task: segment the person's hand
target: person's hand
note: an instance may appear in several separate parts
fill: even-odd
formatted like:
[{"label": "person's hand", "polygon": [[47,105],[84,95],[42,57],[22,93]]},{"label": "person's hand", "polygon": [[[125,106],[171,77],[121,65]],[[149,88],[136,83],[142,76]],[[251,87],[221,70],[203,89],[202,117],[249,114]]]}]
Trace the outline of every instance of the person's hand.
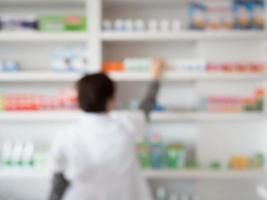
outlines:
[{"label": "person's hand", "polygon": [[164,61],[160,59],[157,59],[153,61],[152,74],[154,79],[159,80],[162,76],[162,75],[165,70],[165,65]]}]

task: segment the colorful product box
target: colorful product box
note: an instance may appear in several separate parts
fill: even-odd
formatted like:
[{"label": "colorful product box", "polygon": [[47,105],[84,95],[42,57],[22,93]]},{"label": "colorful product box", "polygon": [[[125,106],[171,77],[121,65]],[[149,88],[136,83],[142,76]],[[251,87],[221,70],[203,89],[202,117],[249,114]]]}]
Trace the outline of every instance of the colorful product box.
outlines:
[{"label": "colorful product box", "polygon": [[34,15],[26,15],[9,14],[5,14],[0,16],[0,29],[4,30],[5,31],[36,31],[37,29],[38,21],[36,16]]},{"label": "colorful product box", "polygon": [[39,18],[39,27],[40,31],[51,31],[55,32],[72,31],[86,31],[86,18],[83,16],[43,16]]},{"label": "colorful product box", "polygon": [[212,73],[216,72],[221,73],[262,73],[266,71],[266,68],[264,63],[258,62],[241,62],[221,63],[211,62],[207,64],[206,68],[207,72],[211,72]]},{"label": "colorful product box", "polygon": [[253,3],[253,16],[252,25],[254,29],[256,29],[263,30],[265,27],[265,1],[263,0],[254,0]]},{"label": "colorful product box", "polygon": [[253,10],[253,2],[248,0],[235,0],[233,6],[233,10],[235,22],[235,28],[238,29],[250,29],[252,28]]},{"label": "colorful product box", "polygon": [[233,24],[234,24],[231,6],[230,4],[226,4],[218,5],[214,4],[216,5],[212,5],[208,6],[208,17],[207,28],[210,30],[228,30],[233,29]]},{"label": "colorful product box", "polygon": [[65,30],[64,17],[62,16],[43,16],[39,18],[39,30],[42,31],[53,31],[57,32],[63,31]]},{"label": "colorful product box", "polygon": [[123,64],[126,70],[129,71],[138,71],[136,72],[140,71],[142,72],[145,71],[149,71],[153,65],[153,59],[149,58],[126,58],[125,60],[124,58]]},{"label": "colorful product box", "polygon": [[78,105],[77,100],[77,95],[76,90],[72,89],[68,89],[63,91],[56,95],[36,95],[32,94],[24,95],[18,94],[20,95],[11,94],[13,95],[6,95],[0,96],[0,110],[9,111],[29,111],[50,110],[72,110],[77,109]]},{"label": "colorful product box", "polygon": [[201,30],[205,29],[207,25],[207,7],[203,4],[194,2],[189,5],[188,10],[190,21],[190,29]]},{"label": "colorful product box", "polygon": [[65,30],[66,31],[86,31],[86,18],[81,16],[68,16],[64,18]]},{"label": "colorful product box", "polygon": [[208,97],[200,100],[200,109],[205,111],[214,112],[260,112],[264,110],[264,100],[265,92],[263,88],[259,88],[255,90],[254,94],[248,97],[225,96],[220,96]]},{"label": "colorful product box", "polygon": [[4,109],[5,104],[4,97],[2,96],[0,96],[0,111],[3,111]]},{"label": "colorful product box", "polygon": [[229,168],[232,170],[247,170],[254,169],[261,170],[264,168],[265,164],[265,158],[264,154],[260,153],[257,153],[252,156],[248,156],[240,155],[231,157],[229,161]]}]

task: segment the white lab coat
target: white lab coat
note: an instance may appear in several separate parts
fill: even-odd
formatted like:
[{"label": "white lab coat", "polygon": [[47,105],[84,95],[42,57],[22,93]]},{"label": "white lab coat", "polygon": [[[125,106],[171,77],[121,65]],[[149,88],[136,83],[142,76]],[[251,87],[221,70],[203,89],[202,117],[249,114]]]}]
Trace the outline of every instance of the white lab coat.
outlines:
[{"label": "white lab coat", "polygon": [[100,114],[90,114],[84,113],[77,124],[66,131],[55,141],[52,152],[52,159],[55,172],[62,172],[71,184],[64,196],[64,200],[152,200],[151,196],[146,182],[139,167],[135,151],[135,140],[139,135],[144,133],[146,125],[144,114],[140,111],[128,113],[114,113],[110,115]]}]

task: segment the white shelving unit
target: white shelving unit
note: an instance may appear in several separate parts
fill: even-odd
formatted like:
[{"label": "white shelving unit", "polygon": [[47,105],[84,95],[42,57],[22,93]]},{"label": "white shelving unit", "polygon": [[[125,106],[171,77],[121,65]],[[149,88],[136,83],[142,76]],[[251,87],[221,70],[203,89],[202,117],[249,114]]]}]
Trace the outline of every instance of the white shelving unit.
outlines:
[{"label": "white shelving unit", "polygon": [[0,180],[11,180],[9,179],[15,180],[19,180],[17,179],[24,180],[29,180],[44,179],[48,181],[51,179],[51,173],[46,170],[42,170],[22,169],[3,169],[1,170],[0,171]]},{"label": "white shelving unit", "polygon": [[[151,118],[152,122],[170,122],[193,121],[199,121],[197,122],[205,121],[212,122],[225,121],[260,120],[266,115],[259,113],[212,113],[190,112],[155,112],[151,114]],[[33,121],[42,122],[51,122],[70,121],[74,121],[78,119],[81,113],[77,111],[30,111],[26,112],[20,111],[11,111],[9,112],[0,112],[0,122],[14,121],[21,122],[35,122]]]},{"label": "white shelving unit", "polygon": [[[100,71],[103,62],[114,60],[121,60],[126,57],[149,57],[176,58],[186,59],[191,58],[220,61],[266,61],[267,37],[267,31],[204,31],[156,32],[105,32],[101,30],[102,19],[130,18],[134,19],[141,18],[146,20],[155,17],[161,19],[178,17],[184,20],[184,13],[180,11],[186,4],[186,0],[139,0],[69,0],[63,1],[42,0],[37,2],[32,0],[0,0],[0,13],[11,11],[18,13],[25,8],[25,13],[50,13],[55,14],[55,10],[65,13],[85,13],[88,23],[88,30],[83,33],[14,32],[0,32],[0,56],[5,56],[22,62],[24,70],[18,73],[0,73],[0,91],[23,92],[25,88],[39,92],[48,92],[70,86],[83,75],[75,73],[52,73],[48,65],[51,51],[58,46],[66,46],[79,44],[91,48],[87,58],[90,62],[89,71]],[[250,155],[260,150],[267,154],[266,143],[266,113],[218,113],[196,112],[156,112],[151,114],[152,126],[151,131],[161,131],[167,141],[173,140],[185,143],[195,154],[195,158],[204,166],[217,159],[227,166],[227,159],[233,155],[240,154]],[[163,94],[177,102],[188,101],[188,90],[193,91],[198,95],[207,94],[221,94],[229,90],[231,94],[244,95],[257,86],[263,86],[267,78],[267,73],[256,74],[248,73],[241,74],[237,73],[190,73],[166,72],[162,80]],[[190,181],[195,181],[193,186],[200,194],[202,199],[209,200],[226,199],[249,200],[253,199],[258,200],[253,192],[244,190],[239,185],[236,193],[246,193],[247,197],[241,198],[231,196],[233,190],[222,192],[234,179],[239,183],[248,183],[267,178],[267,171],[237,171],[183,170],[179,171],[169,170],[145,170],[144,176],[151,181],[161,182],[172,181],[186,184]],[[0,142],[12,138],[22,138],[22,140],[47,141],[52,141],[56,131],[61,129],[78,118],[81,112],[76,111],[42,111],[40,112],[0,112]],[[151,80],[151,75],[146,73],[111,73],[110,77],[116,81],[123,95],[118,95],[123,99],[140,97],[144,89]],[[32,180],[41,179],[50,180],[51,174],[44,170],[0,170],[0,195],[6,189],[1,185],[1,181],[23,179]],[[221,190],[210,191],[205,181],[216,181]],[[13,193],[18,195],[21,188],[15,187]],[[220,181],[226,181],[226,185],[221,185]],[[37,195],[35,199],[39,199],[41,195]],[[45,6],[39,8],[39,3]],[[250,188],[256,186],[250,184]]]},{"label": "white shelving unit", "polygon": [[30,32],[17,32],[19,33],[13,32],[1,32],[0,35],[0,42],[74,42],[72,41],[84,42],[88,39],[89,35],[90,34],[84,33],[54,33],[36,32],[32,32],[28,31]]},{"label": "white shelving unit", "polygon": [[186,121],[194,121],[199,122],[203,121],[214,122],[222,120],[224,121],[243,120],[259,120],[263,118],[265,114],[257,113],[220,113],[192,112],[186,113],[188,112],[182,113],[184,112],[179,113],[171,112],[162,113],[158,112],[160,113],[153,113],[151,117],[154,122],[170,122],[175,121],[173,122]]},{"label": "white shelving unit", "polygon": [[143,172],[148,179],[178,179],[182,180],[187,179],[197,179],[201,180],[206,179],[226,179],[231,180],[236,179],[240,179],[244,180],[249,179],[258,179],[256,178],[264,179],[267,175],[264,171],[233,171],[221,170],[217,171],[205,170],[183,170],[179,171],[171,170],[148,170]]},{"label": "white shelving unit", "polygon": [[[239,179],[243,180],[256,179],[266,179],[267,173],[263,171],[258,170],[244,171],[236,171],[220,170],[216,171],[206,170],[144,170],[143,173],[146,178],[150,180],[172,179],[183,180],[203,180],[201,179],[209,180],[213,179],[222,180],[232,180]],[[9,170],[5,169],[0,171],[0,180],[11,179],[19,179],[30,180],[43,179],[47,180],[47,181],[51,179],[52,175],[49,171],[45,170],[39,170],[24,169],[20,170],[14,169]]]},{"label": "white shelving unit", "polygon": [[0,121],[10,121],[31,122],[37,122],[35,121],[44,122],[53,122],[68,121],[72,121],[76,120],[79,116],[80,113],[79,112],[69,111],[43,111],[39,112],[37,111],[34,111],[30,112],[4,112],[0,113]]},{"label": "white shelving unit", "polygon": [[[263,80],[267,78],[267,73],[246,73],[242,74],[232,73],[189,73],[175,73],[166,72],[162,80],[164,82],[175,82],[208,81],[248,81]],[[32,71],[28,72],[10,73],[0,73],[0,82],[18,82],[16,83],[25,82],[72,82],[76,81],[81,78],[83,74],[67,72],[58,72],[40,71],[38,72]],[[153,80],[150,74],[139,72],[141,73],[111,73],[110,77],[116,81],[121,82],[136,82],[141,81],[145,82]]]},{"label": "white shelving unit", "polygon": [[[170,32],[157,33],[151,32],[122,33],[118,32],[101,32],[101,40],[106,42],[127,41],[156,41],[154,40],[163,41],[175,41],[205,40],[214,40],[218,39],[233,40],[242,40],[246,39],[250,40],[261,39],[266,39],[266,33],[261,31],[251,31],[243,32],[239,31],[231,32],[196,32],[178,32],[174,33]],[[84,42],[89,39],[90,35],[86,33],[60,33],[56,32],[54,33],[36,32],[27,32],[0,32],[0,42],[45,42],[50,41],[59,42],[61,41],[66,42],[70,42],[77,41]]]},{"label": "white shelving unit", "polygon": [[[263,73],[256,74],[250,73],[239,74],[237,73],[192,73],[166,72],[162,80],[163,81],[176,81],[180,82],[185,81],[211,81],[226,80],[224,81],[231,80],[237,81],[240,80],[246,81],[253,80],[264,80],[267,76],[267,74]],[[151,75],[150,74],[142,73],[111,73],[110,75],[114,80],[121,81],[151,81],[152,79]]]},{"label": "white shelving unit", "polygon": [[143,41],[141,42],[150,41],[185,41],[206,40],[218,40],[216,39],[225,40],[250,40],[265,39],[266,37],[266,33],[262,31],[227,31],[223,32],[219,31],[218,32],[214,31],[209,31],[205,32],[199,31],[186,31],[182,32],[183,31],[179,32],[137,32],[133,33],[121,32],[103,32],[101,35],[102,40],[106,42],[127,41],[127,42],[134,41],[132,42],[139,41]]},{"label": "white shelving unit", "polygon": [[82,75],[77,73],[56,73],[43,71],[39,72],[36,72],[32,71],[32,72],[6,73],[0,73],[0,82],[15,82],[19,83],[24,82],[73,82],[78,80]]}]

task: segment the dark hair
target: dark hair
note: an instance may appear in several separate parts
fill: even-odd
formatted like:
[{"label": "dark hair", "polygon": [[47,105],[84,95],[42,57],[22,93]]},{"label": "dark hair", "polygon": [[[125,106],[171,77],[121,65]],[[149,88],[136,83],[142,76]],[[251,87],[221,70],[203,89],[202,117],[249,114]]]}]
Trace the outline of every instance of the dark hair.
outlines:
[{"label": "dark hair", "polygon": [[93,112],[97,113],[106,112],[107,110],[107,102],[114,97],[115,89],[115,84],[107,75],[100,73],[97,74],[86,75],[78,82],[77,86],[78,92],[78,102],[81,109],[86,112]]}]

